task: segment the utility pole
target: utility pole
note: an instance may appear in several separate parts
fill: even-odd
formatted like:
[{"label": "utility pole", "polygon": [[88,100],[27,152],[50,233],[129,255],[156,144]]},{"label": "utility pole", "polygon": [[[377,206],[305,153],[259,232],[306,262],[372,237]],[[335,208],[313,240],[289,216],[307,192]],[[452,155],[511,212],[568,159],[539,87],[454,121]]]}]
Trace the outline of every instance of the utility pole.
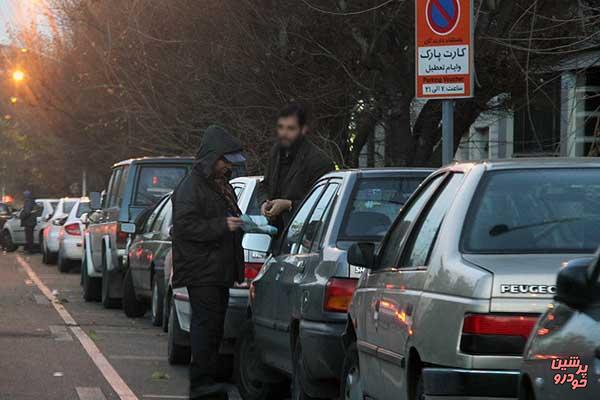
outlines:
[{"label": "utility pole", "polygon": [[81,195],[82,197],[86,197],[87,195],[87,171],[84,169],[82,173],[82,191]]},{"label": "utility pole", "polygon": [[443,100],[442,103],[442,165],[448,165],[453,161],[454,155],[454,100]]}]

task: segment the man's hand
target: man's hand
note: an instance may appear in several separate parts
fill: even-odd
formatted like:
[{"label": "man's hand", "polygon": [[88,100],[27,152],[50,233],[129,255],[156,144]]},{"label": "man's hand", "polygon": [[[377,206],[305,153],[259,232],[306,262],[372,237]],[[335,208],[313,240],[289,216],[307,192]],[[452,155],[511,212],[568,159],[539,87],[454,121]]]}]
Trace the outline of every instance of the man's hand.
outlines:
[{"label": "man's hand", "polygon": [[266,211],[265,215],[271,218],[279,216],[282,212],[290,210],[292,206],[292,202],[290,200],[282,199],[277,199],[270,201],[270,207]]},{"label": "man's hand", "polygon": [[243,223],[242,219],[237,217],[227,217],[226,220],[227,229],[232,232],[236,231],[242,227]]},{"label": "man's hand", "polygon": [[263,203],[261,206],[261,214],[265,216],[268,216],[268,213],[272,205],[272,201],[268,200],[264,202]]}]

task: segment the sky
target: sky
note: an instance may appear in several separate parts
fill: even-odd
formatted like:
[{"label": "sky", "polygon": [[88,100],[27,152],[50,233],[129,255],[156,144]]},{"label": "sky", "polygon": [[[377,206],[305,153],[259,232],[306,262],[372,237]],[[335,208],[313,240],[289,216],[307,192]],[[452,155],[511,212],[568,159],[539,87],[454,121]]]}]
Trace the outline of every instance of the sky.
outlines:
[{"label": "sky", "polygon": [[17,29],[22,26],[26,26],[30,24],[33,18],[39,21],[42,5],[46,0],[0,0],[0,43],[4,44],[8,43],[10,39],[7,31],[10,29]]}]

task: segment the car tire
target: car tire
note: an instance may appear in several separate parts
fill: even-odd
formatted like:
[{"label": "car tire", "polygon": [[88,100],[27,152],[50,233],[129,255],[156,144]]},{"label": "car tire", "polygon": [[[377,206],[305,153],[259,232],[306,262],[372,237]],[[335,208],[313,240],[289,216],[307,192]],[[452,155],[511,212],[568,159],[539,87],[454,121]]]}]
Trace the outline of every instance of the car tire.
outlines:
[{"label": "car tire", "polygon": [[101,301],[102,282],[100,278],[94,277],[90,277],[88,272],[87,259],[85,251],[84,252],[81,265],[81,271],[82,277],[83,297],[86,302],[97,301]]},{"label": "car tire", "polygon": [[164,285],[162,277],[155,276],[153,280],[152,286],[151,305],[151,310],[152,324],[155,326],[161,326],[163,322],[163,312],[164,308],[163,304],[164,300]]},{"label": "car tire", "polygon": [[133,282],[132,274],[131,269],[127,269],[124,280],[123,285],[123,309],[126,316],[130,318],[138,318],[143,317],[146,312],[147,305],[137,299]]},{"label": "car tire", "polygon": [[286,397],[287,389],[284,384],[259,381],[256,373],[260,368],[262,364],[260,355],[256,346],[254,335],[254,328],[251,320],[247,320],[242,326],[238,337],[236,341],[234,357],[234,381],[243,400],[279,400]]},{"label": "car tire", "polygon": [[170,306],[171,304],[172,292],[170,288],[169,288],[163,298],[163,313],[162,328],[163,332],[167,333],[168,331],[169,319],[171,310]]},{"label": "car tire", "polygon": [[12,237],[9,231],[5,230],[6,231],[3,231],[2,239],[4,250],[8,252],[13,252],[17,250],[18,246],[13,243]]},{"label": "car tire", "polygon": [[169,313],[168,332],[168,362],[172,365],[184,365],[189,364],[191,357],[191,348],[186,345],[182,345],[178,343],[178,338],[188,334],[186,332],[182,331],[173,302],[172,298],[170,307],[172,311]]},{"label": "car tire", "polygon": [[293,359],[293,369],[291,387],[291,400],[315,400],[315,398],[305,393],[303,384],[305,377],[305,372],[304,368],[303,355],[299,338],[295,344],[294,348]]},{"label": "car tire", "polygon": [[101,297],[101,301],[104,308],[108,309],[112,309],[117,308],[121,305],[120,299],[110,297],[110,273],[107,268],[106,257],[103,253],[102,272]]},{"label": "car tire", "polygon": [[60,250],[59,249],[58,256],[58,262],[57,260],[58,270],[62,273],[67,273],[70,271],[71,267],[71,261],[64,257],[64,256]]},{"label": "car tire", "polygon": [[364,396],[363,394],[362,383],[357,346],[354,341],[346,350],[345,355],[340,382],[340,400],[362,400]]}]

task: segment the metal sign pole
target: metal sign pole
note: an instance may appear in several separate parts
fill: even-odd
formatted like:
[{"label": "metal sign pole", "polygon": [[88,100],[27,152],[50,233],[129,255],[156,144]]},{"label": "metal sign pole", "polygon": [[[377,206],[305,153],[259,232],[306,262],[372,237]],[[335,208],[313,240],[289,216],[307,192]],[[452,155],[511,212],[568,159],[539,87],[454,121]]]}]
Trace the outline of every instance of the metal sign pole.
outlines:
[{"label": "metal sign pole", "polygon": [[443,100],[442,105],[442,165],[448,165],[453,161],[454,157],[454,100]]}]

